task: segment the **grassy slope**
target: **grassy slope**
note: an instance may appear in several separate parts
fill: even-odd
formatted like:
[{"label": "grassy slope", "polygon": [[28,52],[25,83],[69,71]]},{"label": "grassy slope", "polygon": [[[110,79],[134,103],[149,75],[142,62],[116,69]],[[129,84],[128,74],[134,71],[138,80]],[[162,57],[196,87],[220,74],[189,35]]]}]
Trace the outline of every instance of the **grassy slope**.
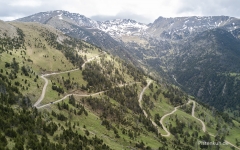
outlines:
[{"label": "grassy slope", "polygon": [[[226,136],[226,140],[236,145],[236,138],[239,142],[240,127],[239,122],[233,120],[233,124],[229,124],[224,122],[220,117],[215,117],[213,116],[211,111],[196,102],[195,115],[196,116],[204,121],[207,127],[207,132],[213,133],[215,135],[217,134],[216,127],[218,121],[221,125],[223,131],[225,126],[229,132],[229,134],[230,135]],[[164,123],[167,127],[169,131],[169,125],[171,124],[176,127],[176,123],[174,119],[175,118],[177,118],[182,121],[186,123],[186,127],[184,128],[184,132],[189,131],[190,135],[194,132],[192,131],[197,131],[200,137],[204,135],[204,132],[200,129],[202,129],[202,126],[200,122],[194,118],[189,114],[185,112],[179,108],[175,113],[165,118]],[[167,113],[171,112],[174,108],[173,106],[169,104],[169,100],[166,98],[161,94],[160,94],[157,101],[151,96],[150,96],[150,100],[154,103],[154,107],[153,109],[149,109],[149,111],[152,117],[153,118],[156,113],[159,113],[160,117]],[[157,91],[157,87],[156,83],[153,83],[153,90],[147,89],[145,93],[147,96],[152,95]],[[222,145],[221,147],[225,149],[230,149],[230,146]],[[165,134],[167,133],[161,128],[158,129],[160,129],[160,133]],[[195,127],[191,129],[189,129],[189,125],[193,125]],[[187,107],[189,107],[191,111],[192,105],[188,105]],[[213,142],[214,141],[214,137],[211,137]],[[190,137],[186,140],[190,141]],[[203,114],[205,115],[198,115],[200,114],[204,113]]]},{"label": "grassy slope", "polygon": [[[12,83],[19,82],[24,86],[24,90],[23,88],[20,88],[22,93],[25,95],[29,96],[33,101],[37,100],[37,99],[40,95],[40,91],[38,87],[37,89],[37,84],[40,86],[44,84],[44,82],[40,79],[37,80],[37,82],[34,82],[34,77],[35,79],[37,74],[38,76],[38,74],[34,68],[34,65],[31,63],[27,61],[25,61],[23,57],[25,57],[24,53],[20,54],[22,53],[19,51],[24,51],[26,50],[14,50],[10,53],[12,54],[11,56],[9,51],[9,53],[5,52],[0,55],[2,55],[1,59],[0,68],[4,68],[3,75],[7,75],[8,72],[8,75],[11,71],[11,69],[9,68],[5,68],[5,62],[7,62],[11,63],[14,57],[17,60],[15,61],[19,63],[19,70],[17,74],[17,78],[12,80]],[[28,67],[32,72],[33,70],[34,74],[29,74],[31,75],[31,79],[30,76],[26,76],[21,74],[21,69],[22,65]],[[26,90],[26,87],[28,87],[28,90]],[[27,82],[24,81],[27,80]],[[27,85],[31,84],[30,85],[30,86]]]},{"label": "grassy slope", "polygon": [[[27,47],[27,49],[22,51],[27,52],[21,54],[21,50],[14,50],[12,51],[12,55],[6,52],[2,53],[0,68],[4,68],[3,75],[10,71],[10,69],[4,67],[4,62],[12,62],[13,57],[19,62],[19,66],[27,66],[34,72],[31,78],[23,75],[21,75],[21,70],[17,75],[18,77],[11,82],[13,83],[17,81],[26,86],[30,83],[28,90],[22,90],[23,94],[28,95],[33,103],[37,100],[41,93],[41,90],[44,84],[43,79],[38,78],[37,82],[34,82],[34,74],[40,77],[41,73],[45,72],[66,71],[75,68],[65,57],[61,52],[49,46],[45,40],[40,35],[40,30],[36,30],[42,27],[37,24],[14,24],[23,30]],[[89,137],[96,135],[104,140],[104,142],[114,149],[121,149],[126,148],[129,146],[134,147],[137,141],[141,142],[141,141],[155,149],[163,145],[163,144],[158,141],[155,134],[146,130],[140,122],[139,126],[143,129],[141,133],[136,139],[130,139],[128,135],[122,133],[121,128],[131,128],[123,125],[117,128],[120,138],[119,139],[115,138],[115,135],[112,130],[108,130],[100,124],[102,122],[98,113],[85,106],[88,112],[88,116],[83,115],[79,116],[72,114],[65,110],[58,111],[56,103],[41,110],[40,110],[56,122],[61,124],[61,126],[66,127],[65,122],[57,120],[56,118],[49,115],[52,110],[58,113],[61,113],[68,117],[72,124],[79,123],[76,127],[76,131],[84,135],[87,128],[90,133]],[[60,99],[63,95],[58,96],[57,92],[52,90],[51,87],[52,82],[57,83],[58,78],[69,78],[81,85],[85,85],[88,83],[82,79],[82,71],[71,72],[69,77],[67,73],[58,75],[48,76],[49,84],[47,90],[46,97],[42,103],[44,104]],[[185,126],[184,132],[188,131],[190,134],[194,131],[198,131],[199,135],[203,135],[201,128],[201,124],[188,114],[180,110],[178,110],[174,115],[169,116],[164,120],[165,124],[171,123],[174,127],[176,124],[174,121],[176,114],[179,120],[188,124],[192,124],[198,128],[190,130]],[[154,108],[149,110],[151,117],[158,113],[162,116],[167,113],[171,112],[174,108],[173,106],[169,104],[169,99],[164,97],[162,91],[157,100],[154,100],[151,95],[150,99],[154,104]],[[203,108],[199,105],[196,106],[196,116],[203,120],[207,123],[212,120],[211,124],[207,128],[207,132],[216,133],[215,127],[217,120],[211,114],[210,110]],[[235,140],[238,136],[240,131],[238,122],[234,122],[235,126],[229,129],[230,124],[226,124],[231,134],[225,138],[234,144],[235,144]],[[79,52],[80,55],[84,56],[88,59],[96,56],[100,54],[99,50],[95,49],[89,49],[85,48],[83,52]],[[106,60],[114,63],[115,68],[122,70],[126,69],[117,59],[107,55],[103,56]],[[165,88],[154,82],[153,85],[153,92],[148,88],[144,94],[149,95],[157,91],[156,86],[163,89]],[[123,71],[123,76],[125,77],[125,81],[128,83],[134,82],[132,76]],[[34,47],[35,41],[40,42],[46,46],[46,49],[38,48]],[[113,99],[109,99],[111,103],[119,106],[120,104]],[[143,86],[144,85],[138,84],[138,92],[139,94]],[[128,110],[129,114],[125,117],[131,120],[131,110]],[[67,93],[76,91],[76,88],[70,90],[64,89]],[[171,143],[174,138],[172,135],[166,143]],[[197,115],[203,113],[207,116],[207,119]],[[54,135],[55,136],[61,132],[60,127]],[[34,62],[27,62],[25,59],[30,59]],[[80,102],[80,96],[75,98]],[[132,120],[133,125],[136,125],[135,120]],[[97,58],[95,61],[99,62],[100,58]],[[64,102],[68,103],[68,97]],[[11,141],[8,147],[12,147]],[[161,133],[165,134],[163,130],[160,130]],[[55,141],[50,135],[51,140]],[[25,80],[27,80],[27,84],[25,85]],[[61,86],[61,82],[57,84]],[[82,128],[84,124],[86,128]],[[183,142],[183,138],[179,141]],[[168,148],[172,148],[169,144]],[[38,84],[40,87],[36,88]],[[102,97],[107,97],[106,95]]]},{"label": "grassy slope", "polygon": [[[61,113],[67,117],[72,119],[68,119],[72,122],[75,123],[79,122],[80,126],[76,127],[77,131],[81,133],[85,134],[84,130],[88,129],[87,130],[90,132],[90,136],[94,136],[96,135],[104,140],[104,142],[114,149],[119,149],[125,148],[129,146],[134,147],[134,143],[137,141],[142,141],[153,148],[157,148],[161,145],[155,138],[154,139],[155,135],[151,133],[144,134],[142,134],[136,139],[130,139],[126,134],[122,134],[122,130],[118,129],[119,134],[121,138],[115,138],[115,134],[112,130],[108,130],[103,126],[101,124],[102,122],[100,118],[98,113],[93,112],[91,109],[86,106],[85,107],[88,113],[88,116],[83,115],[79,116],[80,115],[75,115],[71,112],[70,115],[68,111],[64,110],[59,111],[57,108],[57,104],[55,104],[40,110],[43,112],[45,111],[51,113],[52,110],[56,112],[57,113]],[[61,123],[65,123],[64,122],[58,121],[56,118],[52,118],[57,122]],[[77,101],[81,102],[80,101],[81,97],[76,97]],[[69,104],[67,99],[61,103],[65,103]],[[127,127],[126,126],[122,126],[123,128],[127,129]],[[84,124],[87,128],[83,128]],[[75,107],[71,107],[69,108],[73,108]],[[148,132],[145,130],[144,128],[145,132]],[[57,133],[53,134],[56,135]],[[71,116],[71,117],[68,116],[72,115]],[[131,117],[130,115],[129,118]]]},{"label": "grassy slope", "polygon": [[217,124],[220,124],[221,127],[218,129],[221,130],[227,133],[229,130],[229,134],[224,138],[228,141],[235,145],[236,145],[236,139],[240,140],[239,136],[240,132],[240,123],[236,121],[233,121],[233,125],[232,123],[228,123],[224,122],[224,120],[216,115],[214,115],[214,110],[211,110],[207,109],[200,105],[197,105],[197,109],[195,111],[195,116],[199,117],[201,119],[205,122],[207,129],[208,132],[214,134],[212,135],[217,135],[218,131],[217,129],[216,131]]},{"label": "grassy slope", "polygon": [[[45,44],[47,48],[44,50],[40,48],[36,48],[33,46],[28,46],[26,52],[26,59],[30,59],[33,60],[33,63],[27,63],[34,69],[32,70],[36,71],[40,77],[41,71],[49,72],[62,71],[69,70],[74,68],[71,63],[68,62],[61,52],[47,45],[41,37],[37,31],[36,33],[37,24],[32,25],[26,24],[15,24],[23,30],[26,37],[26,41],[33,44],[35,39],[40,39],[41,43]],[[73,116],[70,122],[79,122],[80,126],[77,127],[77,131],[84,134],[85,129],[81,126],[85,125],[91,134],[95,134],[102,136],[104,141],[114,149],[121,149],[125,146],[133,146],[135,145],[128,142],[131,141],[134,143],[134,141],[124,134],[123,135],[119,129],[120,137],[124,137],[119,140],[114,138],[114,134],[112,130],[108,131],[105,127],[101,125],[101,121],[98,116],[92,112],[93,111],[88,110],[88,117],[82,116]],[[42,104],[48,103],[55,100],[60,99],[63,95],[58,96],[57,92],[51,90],[52,82],[56,82],[58,78],[68,78],[68,74],[66,72],[65,74],[55,75],[47,77],[50,81],[48,86],[46,96]],[[149,138],[151,134],[147,136],[142,134],[137,141],[143,141],[152,146],[156,145],[153,147],[158,148],[160,143],[153,138]],[[80,84],[86,85],[86,81],[82,80],[81,70],[70,73],[70,78],[74,78],[74,82],[75,81]],[[88,59],[96,56],[100,54],[98,50],[92,50],[85,48],[84,52],[78,53],[83,56],[84,56]],[[37,83],[40,85],[40,88],[33,91],[28,91],[28,93],[38,93],[35,97],[39,97],[41,89],[44,84],[40,78]],[[119,69],[121,66],[121,70],[124,67],[108,55],[105,57],[107,61],[113,61],[115,66]],[[40,110],[43,112],[47,112],[53,110],[60,113],[56,108],[56,106],[51,106],[51,108],[48,107],[44,110]],[[124,74],[126,81],[130,83],[134,82],[132,77],[128,74]],[[8,54],[5,55],[10,57],[3,57],[6,59],[2,60],[8,62],[13,58]],[[69,117],[69,112],[62,110],[60,111],[67,117]],[[58,119],[52,118],[57,122],[63,124],[63,122],[56,120]],[[112,100],[113,101],[116,103],[116,101]],[[20,61],[20,59],[17,60]]]},{"label": "grassy slope", "polygon": [[[11,52],[12,54],[5,52],[1,54],[2,56],[1,61],[4,62],[0,64],[0,68],[5,68],[4,65],[5,62],[11,62],[13,58],[16,58],[16,60],[19,64],[20,71],[17,75],[17,79],[14,79],[13,82],[18,81],[26,87],[30,82],[30,88],[28,85],[28,90],[23,90],[21,91],[23,94],[29,96],[32,101],[33,102],[37,100],[41,93],[41,90],[44,84],[43,80],[39,78],[41,74],[44,70],[50,72],[62,70],[62,71],[67,70],[74,68],[74,67],[59,50],[57,50],[48,45],[44,38],[40,36],[41,32],[42,31],[38,31],[39,27],[41,30],[41,26],[38,24],[25,24],[15,23],[13,24],[21,29],[22,29],[25,35],[25,40],[26,50],[22,49],[18,50],[14,50]],[[31,75],[31,78],[20,74],[22,65],[23,66],[28,67],[32,71],[33,71],[35,76]],[[46,49],[38,48],[33,45],[40,43],[41,43],[46,46]],[[33,82],[36,75],[38,75],[38,78],[37,82]],[[25,84],[24,80],[28,80],[27,84]],[[42,30],[47,30],[44,28],[42,28]],[[29,62],[28,59],[33,61]],[[10,69],[6,69],[7,72]],[[38,89],[37,85],[38,83],[39,87]],[[46,57],[43,56],[48,56]]]}]

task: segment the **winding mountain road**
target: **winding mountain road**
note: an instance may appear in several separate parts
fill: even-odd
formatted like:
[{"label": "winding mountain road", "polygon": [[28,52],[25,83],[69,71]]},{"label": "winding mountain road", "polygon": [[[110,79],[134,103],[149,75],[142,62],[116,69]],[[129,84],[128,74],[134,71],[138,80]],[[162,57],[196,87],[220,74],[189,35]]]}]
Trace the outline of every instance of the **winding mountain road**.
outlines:
[{"label": "winding mountain road", "polygon": [[188,103],[175,107],[174,106],[174,110],[172,112],[165,114],[162,118],[161,116],[160,123],[162,126],[164,130],[167,134],[161,134],[162,136],[169,137],[171,134],[168,130],[164,125],[163,121],[167,116],[171,115],[176,112],[178,108],[182,106],[190,103],[190,101],[188,101]]},{"label": "winding mountain road", "polygon": [[[200,121],[202,125],[202,128],[203,132],[206,132],[206,127],[204,122],[200,119],[196,117],[195,118],[194,112],[195,114],[195,106],[196,108],[195,104],[196,106],[195,101],[191,100],[189,101],[193,102],[192,112],[192,116],[196,119]],[[225,143],[234,147],[239,150],[240,150],[240,148],[229,142],[230,141],[225,140]],[[210,136],[214,137],[216,136],[211,133],[208,133]]]},{"label": "winding mountain road", "polygon": [[192,112],[192,117],[193,117],[201,122],[202,126],[203,133],[204,132],[206,132],[206,127],[204,122],[200,119],[195,116],[195,108],[196,106],[195,101],[191,100],[188,100],[193,103]]},{"label": "winding mountain road", "polygon": [[[51,106],[49,105],[54,104],[62,101],[68,97],[72,95],[75,96],[80,96],[85,97],[98,95],[108,91],[109,90],[104,90],[106,91],[101,91],[96,93],[88,94],[68,94],[66,95],[62,98],[53,102],[39,106],[36,106],[36,108],[40,109],[46,107],[47,106]],[[139,83],[142,83],[140,82],[131,82],[133,83],[128,83],[114,86],[116,87],[119,86],[117,87],[122,87],[128,85]]]},{"label": "winding mountain road", "polygon": [[43,76],[40,77],[43,79],[44,79],[45,83],[43,88],[42,91],[41,95],[38,100],[37,100],[33,106],[36,107],[39,105],[44,98],[45,97],[46,89],[48,84],[48,80]]},{"label": "winding mountain road", "polygon": [[66,95],[62,98],[56,101],[43,105],[36,107],[39,109],[40,109],[44,107],[49,106],[52,104],[54,104],[62,101],[68,97],[72,95],[75,96],[80,96],[84,97],[98,95],[106,91],[102,91],[97,93],[91,94],[70,94]]},{"label": "winding mountain road", "polygon": [[139,102],[139,105],[142,110],[144,113],[145,117],[148,117],[148,115],[144,109],[142,107],[142,98],[145,91],[149,86],[152,82],[152,80],[148,80],[147,83],[147,84],[142,90],[140,94],[138,102]]},{"label": "winding mountain road", "polygon": [[[41,75],[41,78],[44,79],[45,83],[43,87],[41,96],[39,98],[35,103],[33,106],[34,107],[38,108],[42,108],[43,105],[38,107],[38,106],[44,98],[45,96],[46,90],[48,83],[48,79],[44,77],[50,76],[53,75],[55,75],[65,73],[72,72],[80,69],[75,69],[71,70],[62,72],[56,72],[48,74]],[[91,58],[83,63],[81,67],[84,68],[86,63],[87,63],[95,59],[101,55],[101,54],[96,56],[92,58]],[[67,95],[61,99],[57,101],[60,101],[73,94],[69,94]],[[103,54],[105,53],[104,51]]]},{"label": "winding mountain road", "polygon": [[[180,107],[181,106],[177,106],[177,107],[175,107],[173,111],[169,113],[164,115],[160,120],[160,123],[167,134],[165,135],[166,134],[161,134],[162,136],[169,137],[171,134],[165,126],[164,127],[163,121],[166,117],[176,112],[178,110],[176,109]],[[139,102],[139,105],[143,112],[146,118],[148,117],[148,115],[144,109],[142,107],[142,98],[145,91],[149,86],[152,82],[152,80],[148,80],[147,83],[147,84],[142,90],[140,94],[138,102]],[[151,121],[154,126],[158,128],[158,125],[150,118]],[[187,104],[190,102],[189,100]],[[158,132],[160,133],[159,130]]]},{"label": "winding mountain road", "polygon": [[[149,86],[152,82],[152,80],[148,80],[147,83],[147,84],[142,90],[140,94],[138,102],[139,102],[139,105],[143,112],[146,118],[148,117],[148,115],[144,109],[142,107],[142,98],[145,91]],[[150,120],[154,126],[155,127],[158,129],[158,126],[150,117]],[[158,131],[158,133],[160,133],[159,130]]]},{"label": "winding mountain road", "polygon": [[[54,75],[71,72],[78,70],[79,69],[68,70],[70,71],[59,72],[53,73],[41,75],[41,78],[44,79],[45,83],[43,89],[42,88],[42,93],[40,97],[37,101],[33,106],[37,108],[37,109],[41,109],[42,108],[58,102],[62,101],[68,97],[72,95],[77,96],[92,96],[100,94],[106,92],[107,90],[92,94],[69,94],[58,100],[44,105],[38,106],[44,98],[45,96],[46,90],[48,83],[48,79],[45,77],[49,76]],[[204,122],[200,119],[195,116],[195,108],[196,106],[195,101],[191,100],[189,100],[188,103],[176,107],[175,106],[173,111],[164,115],[165,116],[161,117],[160,121],[159,121],[162,126],[164,130],[167,134],[161,134],[162,136],[169,137],[171,134],[168,130],[164,125],[163,121],[166,117],[175,113],[179,107],[188,104],[192,102],[193,104],[192,110],[192,114],[190,115],[196,119],[201,122],[203,132],[206,132],[206,127]],[[152,80],[148,80],[147,83],[147,85],[143,88],[141,92],[138,100],[140,108],[141,108],[146,118],[148,115],[144,109],[142,107],[142,98],[145,91],[149,86],[152,82]],[[98,57],[100,56],[98,55],[92,58],[91,58],[82,64],[82,68],[84,68],[86,63],[87,63],[93,60]],[[225,141],[226,143],[234,147],[239,150],[240,150],[240,148],[231,143],[226,140]],[[151,121],[154,126],[158,128],[158,125],[150,118]],[[123,85],[119,85],[119,87],[127,85],[128,84],[121,84]],[[213,134],[209,133],[209,135],[215,137]],[[129,83],[132,84],[134,83]]]},{"label": "winding mountain road", "polygon": [[39,105],[44,98],[45,96],[46,90],[48,83],[48,79],[44,77],[50,76],[53,75],[55,75],[65,73],[66,73],[70,72],[75,71],[80,69],[74,69],[72,70],[61,72],[46,74],[42,75],[41,78],[44,79],[45,83],[43,89],[42,88],[42,93],[40,97],[37,101],[38,102],[34,102],[36,103],[32,106],[37,107]]},{"label": "winding mountain road", "polygon": [[[38,100],[37,101],[33,106],[37,108],[38,109],[45,108],[43,107],[50,106],[52,104],[57,103],[62,101],[68,97],[72,95],[75,96],[80,96],[84,97],[98,95],[107,91],[109,90],[101,91],[96,93],[90,94],[68,94],[66,95],[62,98],[56,101],[43,105],[39,106],[40,102],[41,103],[45,96],[46,90],[48,83],[48,79],[46,77],[48,76],[60,74],[65,73],[72,72],[77,70],[79,69],[74,69],[72,70],[61,72],[46,74],[42,75],[41,78],[44,79],[45,83],[43,89],[42,88],[42,93]],[[84,68],[86,63],[87,63],[95,59],[101,55],[106,53],[104,51],[102,54],[95,56],[84,62],[84,64],[82,64],[82,68]],[[119,85],[117,85],[115,86],[122,87],[128,85],[134,84],[137,83],[142,83],[140,82],[134,82],[132,83],[127,83]]]},{"label": "winding mountain road", "polygon": [[162,136],[169,137],[171,134],[165,126],[163,122],[163,121],[167,116],[171,115],[177,111],[177,107],[175,107],[173,111],[167,114],[165,114],[162,118],[161,116],[160,123],[162,126],[164,130],[167,134],[161,134]]},{"label": "winding mountain road", "polygon": [[191,113],[192,117],[193,117],[199,121],[201,122],[202,126],[203,133],[204,132],[206,132],[206,127],[204,122],[200,119],[195,116],[195,109],[196,105],[195,101],[191,100],[190,99],[187,103],[180,106],[175,107],[173,111],[169,113],[164,115],[160,120],[160,123],[167,134],[166,135],[162,134],[162,136],[166,136],[167,137],[171,135],[171,134],[168,130],[164,125],[163,121],[167,116],[171,115],[176,112],[178,108],[184,105],[191,103],[193,103],[192,111],[192,115]]},{"label": "winding mountain road", "polygon": [[[161,118],[160,123],[167,134],[163,135],[162,133],[162,136],[169,137],[171,134],[164,125],[163,122],[163,121],[165,118],[166,117],[176,112],[179,107],[184,106],[182,105],[180,106],[175,107],[173,111],[167,114],[166,114]],[[199,121],[201,122],[202,126],[202,131],[205,132],[206,132],[206,126],[204,122],[200,119],[195,116],[195,112],[196,102],[192,100],[189,100],[188,103],[185,104],[188,104],[192,102],[193,104],[192,111],[192,115],[191,113],[192,117],[193,117]],[[230,141],[225,140],[225,143],[234,147],[239,150],[240,150],[240,148],[229,142]],[[214,137],[216,136],[211,133],[208,133],[210,136]]]}]

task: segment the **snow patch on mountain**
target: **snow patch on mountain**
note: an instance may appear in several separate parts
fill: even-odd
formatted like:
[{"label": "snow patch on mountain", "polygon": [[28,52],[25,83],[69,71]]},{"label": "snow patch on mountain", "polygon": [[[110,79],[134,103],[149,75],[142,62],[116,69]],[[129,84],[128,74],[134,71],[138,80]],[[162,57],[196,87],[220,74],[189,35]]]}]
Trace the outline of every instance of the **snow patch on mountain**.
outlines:
[{"label": "snow patch on mountain", "polygon": [[64,19],[62,18],[62,14],[61,14],[59,15],[58,15],[60,20]]},{"label": "snow patch on mountain", "polygon": [[109,21],[99,22],[99,26],[98,29],[103,31],[107,33],[113,37],[117,37],[125,35],[140,35],[144,32],[145,32],[148,27],[148,26],[142,23],[140,23],[130,19],[114,19]]},{"label": "snow patch on mountain", "polygon": [[[18,19],[18,21],[31,22],[37,22],[45,24],[50,24],[65,33],[74,33],[74,35],[80,34],[79,36],[83,36],[80,31],[83,29],[88,29],[85,31],[91,32],[94,30],[99,30],[93,35],[102,35],[98,33],[105,32],[113,38],[118,41],[122,40],[126,36],[133,36],[143,38],[154,38],[160,40],[181,40],[190,36],[210,29],[219,28],[223,28],[228,31],[232,31],[236,29],[240,28],[240,23],[239,19],[231,17],[225,16],[206,16],[208,17],[200,16],[181,17],[173,18],[166,18],[160,17],[152,23],[148,25],[129,19],[118,19],[110,20],[102,22],[93,20],[82,15],[75,13],[71,13],[67,11],[57,10],[55,11],[41,12],[28,17]],[[75,30],[71,30],[71,28],[75,28]]]}]

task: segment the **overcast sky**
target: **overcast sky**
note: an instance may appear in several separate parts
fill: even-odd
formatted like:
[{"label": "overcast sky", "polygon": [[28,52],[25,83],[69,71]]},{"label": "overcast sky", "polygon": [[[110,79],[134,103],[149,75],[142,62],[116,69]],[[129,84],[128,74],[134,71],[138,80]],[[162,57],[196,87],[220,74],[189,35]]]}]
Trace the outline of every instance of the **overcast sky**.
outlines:
[{"label": "overcast sky", "polygon": [[90,18],[101,21],[119,18],[133,19],[140,22],[147,23],[152,22],[160,16],[167,17],[192,16],[211,16],[222,15],[235,17],[240,18],[240,0],[0,0],[0,19],[5,21],[9,21],[26,16],[34,14],[39,12],[43,12],[53,10],[65,10],[74,13],[78,13]]}]

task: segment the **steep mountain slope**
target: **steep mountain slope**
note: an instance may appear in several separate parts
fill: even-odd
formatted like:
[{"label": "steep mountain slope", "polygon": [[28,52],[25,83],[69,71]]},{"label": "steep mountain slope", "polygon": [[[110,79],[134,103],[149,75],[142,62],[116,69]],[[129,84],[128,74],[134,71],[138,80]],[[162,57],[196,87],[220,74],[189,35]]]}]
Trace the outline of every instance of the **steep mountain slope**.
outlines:
[{"label": "steep mountain slope", "polygon": [[17,33],[16,27],[15,29],[12,25],[11,25],[7,23],[5,23],[5,22],[0,20],[0,38],[2,38],[6,37],[7,38],[8,37],[13,38],[18,36]]},{"label": "steep mountain slope", "polygon": [[50,25],[61,31],[67,35],[71,36],[75,38],[81,39],[97,46],[105,49],[112,52],[112,53],[121,57],[129,61],[131,61],[137,65],[137,61],[134,60],[123,45],[118,41],[114,40],[109,34],[100,30],[100,23],[92,20],[82,15],[65,11],[59,10],[54,11],[44,12],[43,12],[19,19],[15,20],[17,21],[26,22],[38,22],[44,24]]},{"label": "steep mountain slope", "polygon": [[231,17],[225,16],[216,16],[202,17],[196,16],[188,17],[166,18],[160,17],[152,23],[148,25],[142,24],[144,23],[139,23],[133,20],[127,19],[118,19],[107,21],[101,22],[92,20],[82,15],[60,10],[55,11],[43,12],[26,17],[17,20],[17,21],[30,22],[37,22],[45,24],[48,24],[48,21],[53,20],[51,25],[61,30],[65,29],[66,30],[70,31],[69,26],[64,27],[64,23],[62,21],[87,29],[97,29],[109,34],[113,38],[116,40],[123,40],[122,36],[130,36],[146,38],[148,39],[150,37],[155,38],[159,40],[179,40],[187,38],[192,35],[211,29],[218,28],[222,28],[228,31],[232,31],[240,27],[240,23],[239,19]]},{"label": "steep mountain slope", "polygon": [[240,19],[226,16],[212,16],[204,17],[194,16],[186,17],[166,18],[160,17],[152,23],[147,25],[128,19],[118,19],[102,22],[95,21],[78,14],[71,13],[64,11],[52,11],[37,14],[24,18],[18,19],[18,21],[29,22],[37,22],[50,25],[70,36],[82,39],[105,49],[112,53],[132,62],[137,66],[140,66],[145,72],[150,74],[154,77],[161,81],[167,80],[180,86],[192,94],[196,96],[202,101],[212,105],[220,110],[237,109],[239,104],[236,100],[238,97],[238,80],[239,76],[238,63],[239,54],[238,49],[240,34]]},{"label": "steep mountain slope", "polygon": [[240,27],[240,20],[236,18],[225,16],[217,16],[201,17],[194,16],[190,17],[184,17],[170,18],[166,18],[160,17],[153,22],[149,27],[147,32],[158,39],[162,39],[177,40],[185,39],[192,35],[196,35],[198,33],[211,29],[218,28],[222,28],[228,30],[226,31],[231,31],[235,29]]},{"label": "steep mountain slope", "polygon": [[42,12],[26,17],[19,19],[17,19],[17,21],[30,22],[38,22],[44,24],[46,24],[50,19],[57,18],[60,20],[66,20],[66,22],[69,22],[76,25],[91,28],[96,27],[98,26],[97,22],[85,17],[85,16],[78,14],[60,10],[55,10],[57,11]]},{"label": "steep mountain slope", "polygon": [[148,46],[142,46],[136,41],[128,44],[128,46],[133,47],[133,46],[137,47],[135,51],[131,52],[136,55],[141,54],[145,62],[160,72],[168,73],[168,79],[173,81],[176,84],[187,91],[196,96],[202,101],[213,106],[222,111],[230,109],[235,112],[231,116],[239,119],[239,115],[234,111],[239,109],[239,102],[236,100],[239,99],[239,74],[239,57],[240,59],[239,50],[239,26],[240,20],[236,18],[221,16],[217,16],[213,17],[191,17],[169,18],[159,18],[152,24],[149,27],[145,32],[150,34],[144,38],[148,41]]},{"label": "steep mountain slope", "polygon": [[203,32],[192,39],[192,40],[185,44],[179,55],[175,59],[175,65],[172,73],[173,73],[179,83],[189,91],[200,98],[204,102],[216,107],[221,110],[224,110],[224,107],[232,108],[236,109],[239,104],[237,101],[240,95],[239,86],[239,80],[237,76],[231,74],[239,74],[240,54],[240,41],[237,39],[230,33],[225,30],[221,29],[214,29]]},{"label": "steep mountain slope", "polygon": [[[132,65],[103,51],[97,47],[85,42],[67,36],[49,26],[42,25],[38,23],[27,23],[11,22],[9,25],[16,29],[18,37],[14,37],[16,40],[1,38],[0,42],[9,44],[4,44],[1,52],[0,75],[0,108],[1,113],[0,120],[0,138],[1,136],[0,148],[19,149],[102,149],[181,149],[212,148],[216,148],[219,146],[200,145],[193,144],[200,140],[222,142],[226,140],[236,145],[238,145],[239,123],[230,119],[227,115],[223,115],[209,108],[196,104],[196,115],[206,122],[209,133],[202,131],[202,123],[191,115],[191,110],[195,110],[195,101],[194,107],[187,103],[189,97],[177,87],[164,83],[160,84],[142,73],[142,72]],[[174,112],[159,123],[161,117],[171,112]],[[231,149],[231,145],[221,145],[220,148]],[[171,134],[164,138],[166,130]],[[5,40],[9,40],[12,42],[1,42]],[[161,129],[164,125],[165,130]],[[20,45],[17,47],[12,45]],[[175,111],[176,108],[180,109]]]}]

